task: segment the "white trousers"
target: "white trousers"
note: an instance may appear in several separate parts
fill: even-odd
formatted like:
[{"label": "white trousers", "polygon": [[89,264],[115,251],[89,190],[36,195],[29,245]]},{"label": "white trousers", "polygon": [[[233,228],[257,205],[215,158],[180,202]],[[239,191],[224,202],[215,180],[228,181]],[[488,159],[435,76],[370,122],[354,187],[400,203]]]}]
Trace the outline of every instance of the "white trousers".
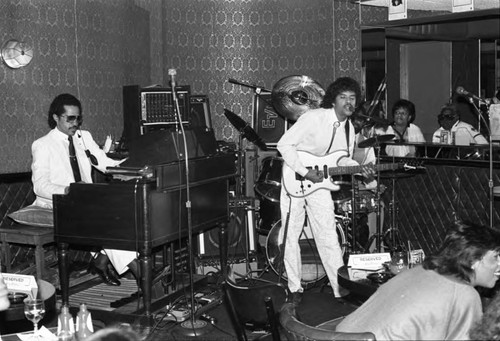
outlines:
[{"label": "white trousers", "polygon": [[[111,263],[115,269],[119,276],[128,270],[128,264],[138,257],[138,255],[136,252],[132,251],[113,249],[105,249],[100,252],[107,255]],[[96,253],[92,252],[91,254],[95,257]]]},{"label": "white trousers", "polygon": [[279,239],[282,243],[285,230],[287,214],[290,211],[284,257],[284,263],[288,281],[288,286],[291,292],[304,291],[301,285],[302,271],[302,267],[301,252],[299,242],[300,236],[304,225],[306,210],[308,218],[308,225],[310,228],[317,247],[320,258],[333,290],[334,294],[339,298],[339,288],[337,276],[338,268],[344,265],[342,257],[336,229],[336,224],[333,200],[329,191],[321,189],[314,192],[304,198],[296,198],[288,196],[285,189],[282,187],[280,196],[281,220],[282,227],[280,231]]}]

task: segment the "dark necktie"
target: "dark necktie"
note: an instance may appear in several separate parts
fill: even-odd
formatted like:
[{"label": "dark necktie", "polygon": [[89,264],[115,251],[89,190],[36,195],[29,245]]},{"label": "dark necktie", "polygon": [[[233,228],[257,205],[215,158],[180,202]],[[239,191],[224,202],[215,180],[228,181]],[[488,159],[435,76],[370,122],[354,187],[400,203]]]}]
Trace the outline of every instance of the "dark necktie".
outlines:
[{"label": "dark necktie", "polygon": [[70,162],[75,180],[75,182],[80,182],[81,180],[81,176],[80,172],[76,155],[75,148],[73,142],[72,136],[68,136],[69,144],[69,152]]}]

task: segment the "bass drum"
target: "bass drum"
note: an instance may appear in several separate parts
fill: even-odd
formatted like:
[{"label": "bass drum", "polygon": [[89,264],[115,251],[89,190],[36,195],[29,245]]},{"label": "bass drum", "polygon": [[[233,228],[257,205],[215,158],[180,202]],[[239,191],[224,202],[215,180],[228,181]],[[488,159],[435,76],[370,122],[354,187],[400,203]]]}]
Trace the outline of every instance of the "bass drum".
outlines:
[{"label": "bass drum", "polygon": [[[315,243],[314,239],[300,239],[299,244],[301,249],[302,271],[302,276],[301,281],[303,286],[307,286],[320,280],[326,276],[326,273],[320,259]],[[282,273],[281,277],[286,280],[287,278],[282,258],[283,256],[282,244],[279,240],[279,236],[281,228],[281,220],[278,220],[271,229],[267,237],[266,244],[266,254],[269,264],[275,273],[279,275],[280,269]],[[336,221],[336,229],[341,250],[342,256],[344,256],[347,247],[346,238],[343,226],[340,222]]]}]

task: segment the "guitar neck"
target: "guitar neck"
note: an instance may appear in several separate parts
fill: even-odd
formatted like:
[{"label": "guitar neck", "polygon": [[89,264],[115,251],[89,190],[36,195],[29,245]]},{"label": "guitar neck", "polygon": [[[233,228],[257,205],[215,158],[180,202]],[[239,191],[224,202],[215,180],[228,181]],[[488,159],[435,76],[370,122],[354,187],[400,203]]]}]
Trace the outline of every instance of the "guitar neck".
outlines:
[{"label": "guitar neck", "polygon": [[[349,174],[353,174],[362,172],[362,166],[344,166],[340,167],[337,167],[329,168],[329,172],[330,176],[339,175]],[[395,164],[390,163],[386,164],[383,164],[375,165],[375,169],[379,171],[392,170],[397,169],[401,166],[399,164]]]}]

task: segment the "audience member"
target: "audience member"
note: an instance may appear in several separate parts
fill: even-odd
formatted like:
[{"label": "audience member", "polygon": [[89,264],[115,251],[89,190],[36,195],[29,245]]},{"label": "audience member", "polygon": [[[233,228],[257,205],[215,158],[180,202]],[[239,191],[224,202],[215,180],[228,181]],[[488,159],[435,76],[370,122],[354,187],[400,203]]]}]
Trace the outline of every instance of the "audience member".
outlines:
[{"label": "audience member", "polygon": [[469,330],[482,318],[482,303],[475,286],[493,288],[498,279],[500,240],[500,231],[484,226],[459,222],[455,224],[448,232],[440,249],[436,254],[425,259],[423,265],[402,272],[384,284],[362,305],[339,324],[336,330],[342,332],[355,332],[368,331],[373,332],[378,340],[469,340]]},{"label": "audience member", "polygon": [[[454,104],[448,104],[443,106],[438,117],[438,121],[440,128],[435,131],[433,135],[432,142],[435,143],[456,144],[458,139],[461,142],[457,144],[488,144],[488,142],[483,135],[471,125],[460,120],[460,114],[456,105]],[[447,134],[447,141],[442,141],[440,137],[444,134]]]},{"label": "audience member", "polygon": [[[422,132],[418,126],[412,123],[415,119],[416,115],[415,105],[411,101],[404,99],[400,99],[392,106],[393,123],[384,131],[378,129],[377,134],[394,134],[395,136],[394,140],[399,143],[418,142],[426,142]],[[390,156],[402,157],[409,156],[415,156],[416,146],[406,145],[387,145],[385,149],[386,154]]]}]

